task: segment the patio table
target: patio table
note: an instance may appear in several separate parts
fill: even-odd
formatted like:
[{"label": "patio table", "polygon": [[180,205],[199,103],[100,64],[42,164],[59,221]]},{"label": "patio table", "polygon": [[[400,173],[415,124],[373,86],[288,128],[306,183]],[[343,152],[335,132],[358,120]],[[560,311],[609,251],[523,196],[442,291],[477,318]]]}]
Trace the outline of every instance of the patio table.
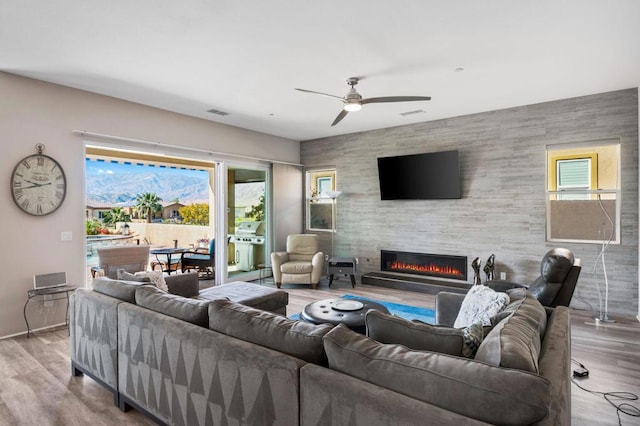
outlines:
[{"label": "patio table", "polygon": [[[166,272],[169,276],[173,270],[171,268],[172,264],[172,256],[176,254],[181,255],[183,252],[189,250],[186,248],[161,248],[159,249],[152,249],[149,253],[155,255],[158,264],[162,265],[166,264],[166,269],[162,269],[162,272]],[[160,260],[159,256],[166,256],[166,262]]]}]

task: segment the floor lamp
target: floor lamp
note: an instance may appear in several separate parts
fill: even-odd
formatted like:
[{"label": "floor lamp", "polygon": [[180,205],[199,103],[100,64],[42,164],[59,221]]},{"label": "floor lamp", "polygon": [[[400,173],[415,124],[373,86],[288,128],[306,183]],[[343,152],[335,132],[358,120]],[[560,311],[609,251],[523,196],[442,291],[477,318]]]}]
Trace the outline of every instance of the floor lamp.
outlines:
[{"label": "floor lamp", "polygon": [[[615,224],[604,207],[602,201],[600,194],[598,194],[597,197],[601,210],[610,224],[612,229],[611,233],[607,242],[603,241],[601,249],[594,265],[593,271],[595,275],[598,260],[601,260],[605,284],[605,291],[604,312],[602,308],[601,292],[596,276],[596,282],[598,291],[598,295],[600,303],[600,311],[599,315],[593,315],[592,317],[598,324],[599,322],[606,323],[613,323],[617,322],[608,315],[608,306],[609,284],[605,261],[605,252],[613,239],[615,230]],[[603,222],[602,229],[603,236],[606,229],[606,226]]]},{"label": "floor lamp", "polygon": [[342,191],[327,191],[326,194],[332,201],[332,222],[331,245],[331,257],[333,257],[334,251],[334,235],[336,232],[336,199],[341,195]]}]

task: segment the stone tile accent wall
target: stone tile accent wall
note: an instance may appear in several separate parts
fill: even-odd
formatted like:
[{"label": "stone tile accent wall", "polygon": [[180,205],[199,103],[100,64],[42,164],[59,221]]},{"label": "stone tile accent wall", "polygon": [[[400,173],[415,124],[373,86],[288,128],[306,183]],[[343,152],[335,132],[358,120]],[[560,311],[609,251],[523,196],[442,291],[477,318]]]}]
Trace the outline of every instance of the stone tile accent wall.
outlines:
[{"label": "stone tile accent wall", "polygon": [[[338,189],[344,192],[337,202],[337,232],[335,236],[335,255],[359,257],[358,275],[380,270],[380,249],[398,250],[468,256],[469,263],[478,255],[484,262],[493,252],[496,256],[496,276],[505,271],[509,281],[531,283],[539,274],[539,261],[549,248],[560,246],[570,249],[582,260],[583,268],[572,304],[576,308],[599,308],[596,282],[605,285],[600,267],[594,276],[593,266],[601,248],[597,244],[551,243],[545,242],[545,146],[555,144],[621,138],[622,174],[621,245],[610,245],[606,255],[609,284],[609,314],[637,315],[638,305],[638,89],[630,89],[384,129],[301,142],[301,160],[305,167],[333,166],[337,168]],[[453,150],[460,151],[463,198],[457,200],[380,201],[376,157]],[[331,252],[330,233],[320,233],[323,252]]]}]

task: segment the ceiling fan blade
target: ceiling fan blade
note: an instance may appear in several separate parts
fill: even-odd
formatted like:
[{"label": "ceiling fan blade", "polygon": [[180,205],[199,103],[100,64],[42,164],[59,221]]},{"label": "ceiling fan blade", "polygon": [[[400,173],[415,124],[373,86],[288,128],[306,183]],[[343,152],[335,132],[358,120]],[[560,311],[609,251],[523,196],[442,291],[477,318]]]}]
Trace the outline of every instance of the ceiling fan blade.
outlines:
[{"label": "ceiling fan blade", "polygon": [[331,125],[332,126],[334,126],[340,122],[348,113],[349,112],[343,109],[338,115],[335,119]]},{"label": "ceiling fan blade", "polygon": [[427,101],[432,99],[428,96],[393,96],[391,97],[378,97],[372,98],[362,99],[361,104],[373,103],[380,103],[395,102],[418,101]]},{"label": "ceiling fan blade", "polygon": [[295,88],[295,90],[308,93],[321,95],[324,96],[338,99],[342,101],[343,101],[343,98],[338,96],[333,95],[320,92],[303,89],[297,88]]}]

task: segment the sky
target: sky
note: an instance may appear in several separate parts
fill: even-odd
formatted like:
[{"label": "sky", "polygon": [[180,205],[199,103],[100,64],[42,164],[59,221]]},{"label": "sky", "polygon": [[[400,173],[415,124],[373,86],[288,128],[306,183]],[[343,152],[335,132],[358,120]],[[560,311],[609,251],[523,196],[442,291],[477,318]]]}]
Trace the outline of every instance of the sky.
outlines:
[{"label": "sky", "polygon": [[151,172],[168,177],[177,176],[175,175],[194,177],[208,177],[208,172],[198,169],[185,169],[176,167],[160,166],[153,167],[146,165],[138,165],[134,163],[125,163],[91,160],[86,160],[86,170],[87,176],[92,176],[106,174],[117,175],[121,174],[136,175],[140,175]]}]

